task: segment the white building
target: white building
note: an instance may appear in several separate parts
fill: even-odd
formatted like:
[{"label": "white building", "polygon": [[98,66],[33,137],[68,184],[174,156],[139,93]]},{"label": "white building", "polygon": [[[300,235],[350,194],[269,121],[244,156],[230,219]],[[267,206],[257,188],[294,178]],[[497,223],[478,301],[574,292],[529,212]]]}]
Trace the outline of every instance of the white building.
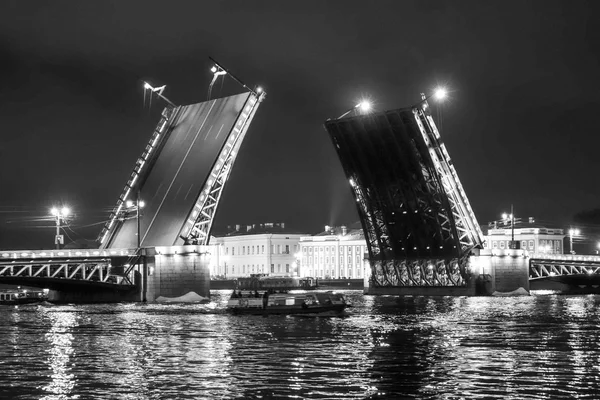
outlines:
[{"label": "white building", "polygon": [[[563,229],[552,229],[531,223],[524,223],[522,224],[515,224],[514,233],[514,239],[518,244],[519,248],[529,253],[564,254],[563,243],[565,236]],[[490,227],[484,236],[485,240],[485,248],[493,250],[500,250],[509,249],[513,231],[509,225],[504,227]]]},{"label": "white building", "polygon": [[342,278],[363,278],[368,264],[366,260],[367,247],[362,229],[348,230],[345,226],[337,227],[326,226],[324,232],[313,236],[304,236],[300,238],[300,277],[328,278],[335,279]]},{"label": "white building", "polygon": [[252,274],[268,274],[272,276],[298,276],[296,257],[299,251],[299,239],[306,234],[285,232],[285,225],[281,223],[267,223],[244,226],[236,225],[236,230],[225,236],[216,237],[212,243],[217,247],[216,253],[212,258],[211,275],[226,278],[248,277]]}]

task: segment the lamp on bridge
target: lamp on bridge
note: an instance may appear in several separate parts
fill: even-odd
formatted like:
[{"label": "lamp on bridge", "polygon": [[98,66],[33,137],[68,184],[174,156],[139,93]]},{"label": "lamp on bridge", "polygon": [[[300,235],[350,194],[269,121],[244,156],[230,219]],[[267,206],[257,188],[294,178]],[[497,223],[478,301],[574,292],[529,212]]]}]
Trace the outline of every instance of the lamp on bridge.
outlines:
[{"label": "lamp on bridge", "polygon": [[570,230],[569,228],[569,252],[570,254],[574,254],[573,247],[573,237],[579,235],[580,233],[581,232],[577,229],[575,229],[571,228]]},{"label": "lamp on bridge", "polygon": [[363,100],[357,104],[353,107],[348,110],[343,114],[336,119],[340,119],[344,117],[352,112],[355,112],[357,116],[358,115],[363,114],[367,114],[372,109],[372,105],[370,101],[366,100]]},{"label": "lamp on bridge", "polygon": [[67,223],[67,219],[70,214],[70,209],[67,207],[58,208],[54,206],[50,211],[51,215],[55,217],[56,226],[56,230],[55,241],[56,249],[60,249],[60,245],[64,243],[64,236],[60,232],[61,227],[61,223]]},{"label": "lamp on bridge", "polygon": [[137,240],[137,248],[139,249],[141,244],[140,227],[140,209],[144,207],[145,206],[145,202],[144,201],[139,199],[139,195],[138,198],[135,202],[131,200],[127,200],[126,203],[126,208],[130,211],[134,211],[136,212],[136,216],[137,234],[136,232]]}]

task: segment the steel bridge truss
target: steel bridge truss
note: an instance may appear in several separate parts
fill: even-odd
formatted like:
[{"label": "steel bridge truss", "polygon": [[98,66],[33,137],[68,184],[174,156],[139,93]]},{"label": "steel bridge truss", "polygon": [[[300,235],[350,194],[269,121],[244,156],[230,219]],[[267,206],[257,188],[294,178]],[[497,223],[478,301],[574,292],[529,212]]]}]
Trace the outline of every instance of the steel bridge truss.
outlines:
[{"label": "steel bridge truss", "polygon": [[100,248],[105,248],[109,241],[110,236],[116,232],[118,225],[124,221],[130,211],[125,206],[128,199],[133,190],[135,193],[136,184],[139,185],[142,178],[149,170],[152,163],[156,158],[159,152],[156,150],[166,138],[168,133],[168,129],[175,119],[176,121],[177,113],[180,107],[176,107],[169,105],[163,109],[160,119],[155,129],[151,138],[142,155],[137,161],[128,181],[125,186],[119,198],[115,207],[112,211],[106,224],[103,228],[98,238],[100,242]]},{"label": "steel bridge truss", "polygon": [[452,259],[448,260],[430,259],[397,260],[382,262],[376,262],[371,265],[372,270],[371,281],[372,285],[380,287],[418,286],[422,287],[437,286],[443,286],[466,287],[469,277],[467,257],[460,259]]},{"label": "steel bridge truss", "polygon": [[219,202],[226,182],[229,176],[243,140],[260,103],[264,100],[267,93],[263,92],[258,96],[252,91],[243,107],[213,167],[197,201],[186,219],[186,222],[179,235],[184,244],[209,245],[210,233]]},{"label": "steel bridge truss", "polygon": [[[75,258],[73,259],[44,259],[9,261],[4,261],[0,262],[0,279],[4,278],[8,278],[16,280],[20,278],[35,279],[55,279],[75,281],[87,281],[97,283],[109,284],[116,287],[131,288],[134,284],[129,274],[131,270],[129,264],[116,269],[112,266],[110,258],[93,258],[89,259]],[[115,274],[115,270],[121,273]]]},{"label": "steel bridge truss", "polygon": [[411,108],[327,121],[325,125],[330,135],[352,189],[367,242],[372,272],[371,277],[373,286],[464,286],[468,280],[467,258],[474,247],[482,247],[483,235],[433,120],[429,114],[427,101]]},{"label": "steel bridge truss", "polygon": [[474,214],[462,185],[448,153],[442,141],[438,130],[429,111],[429,104],[424,100],[419,106],[413,108],[413,113],[416,121],[425,143],[429,151],[430,159],[434,166],[448,200],[461,249],[461,253],[465,254],[475,247],[482,247],[483,243],[483,234]]},{"label": "steel bridge truss", "polygon": [[532,258],[529,262],[529,279],[532,280],[552,278],[557,276],[578,275],[600,275],[600,262],[598,261],[561,260],[541,259]]}]

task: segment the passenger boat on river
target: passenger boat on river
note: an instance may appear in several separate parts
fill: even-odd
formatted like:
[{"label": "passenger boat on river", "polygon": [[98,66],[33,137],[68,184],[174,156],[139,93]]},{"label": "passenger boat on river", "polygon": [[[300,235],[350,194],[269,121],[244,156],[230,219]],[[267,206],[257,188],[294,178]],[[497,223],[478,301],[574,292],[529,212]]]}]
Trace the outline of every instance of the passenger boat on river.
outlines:
[{"label": "passenger boat on river", "polygon": [[47,295],[42,291],[36,291],[17,289],[19,290],[4,290],[0,291],[0,305],[17,305],[24,304],[39,303],[47,300]]},{"label": "passenger boat on river", "polygon": [[257,291],[244,293],[240,291],[239,294],[234,291],[227,305],[227,310],[235,314],[256,315],[281,315],[285,314],[296,315],[334,315],[341,314],[348,305],[343,295],[329,291],[325,292],[296,293],[292,294],[288,293],[270,293],[266,290],[261,297]]}]

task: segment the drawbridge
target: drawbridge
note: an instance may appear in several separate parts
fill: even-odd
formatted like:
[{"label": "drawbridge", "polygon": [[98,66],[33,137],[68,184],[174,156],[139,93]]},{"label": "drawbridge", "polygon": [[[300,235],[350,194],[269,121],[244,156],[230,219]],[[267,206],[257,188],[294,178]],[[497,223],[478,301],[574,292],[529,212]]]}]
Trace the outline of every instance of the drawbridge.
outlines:
[{"label": "drawbridge", "polygon": [[99,235],[100,248],[123,248],[165,246],[189,244],[207,245],[214,217],[224,188],[245,135],[255,113],[265,94],[249,91],[241,94],[185,106],[168,105],[162,112],[161,117],[143,153],[139,158],[106,224]]},{"label": "drawbridge", "polygon": [[367,242],[369,263],[371,267],[371,285],[376,287],[421,286],[466,286],[469,278],[468,259],[472,249],[482,247],[483,236],[452,162],[430,113],[428,102],[424,99],[418,104],[408,108],[358,115],[345,114],[341,118],[327,120],[325,124],[350,185]]}]

